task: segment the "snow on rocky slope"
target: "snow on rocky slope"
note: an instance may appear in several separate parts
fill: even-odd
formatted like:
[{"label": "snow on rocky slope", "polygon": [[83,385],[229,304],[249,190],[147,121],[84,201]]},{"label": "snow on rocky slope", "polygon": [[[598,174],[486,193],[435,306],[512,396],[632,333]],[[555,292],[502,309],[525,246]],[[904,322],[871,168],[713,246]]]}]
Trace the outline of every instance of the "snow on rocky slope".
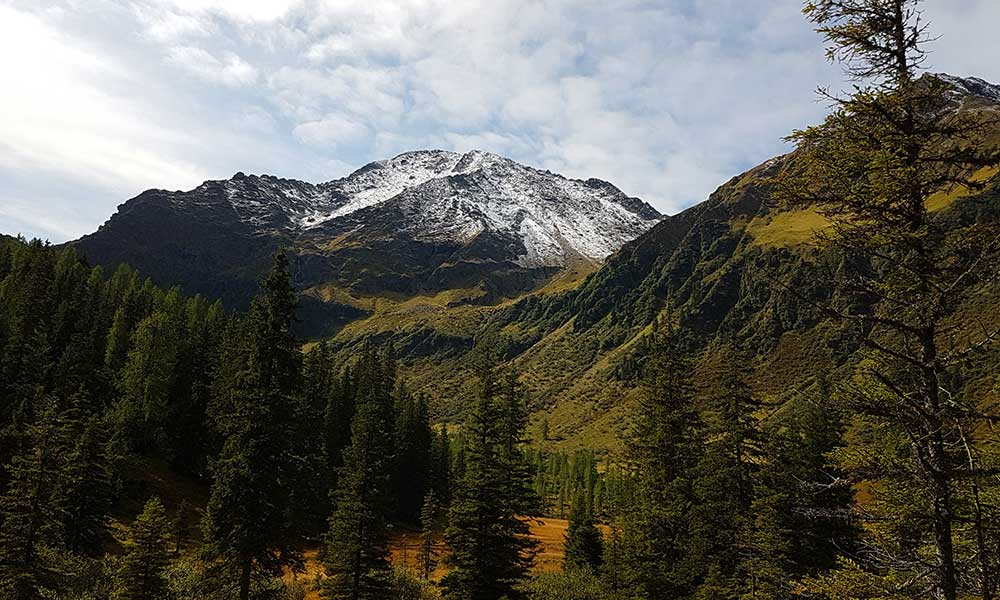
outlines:
[{"label": "snow on rocky slope", "polygon": [[224,183],[229,203],[242,221],[261,229],[280,229],[298,236],[319,237],[348,217],[364,226],[379,226],[380,211],[393,211],[406,217],[396,226],[415,240],[467,243],[484,232],[520,239],[526,251],[515,261],[525,267],[558,267],[575,257],[598,262],[657,223],[663,216],[643,201],[629,197],[609,183],[597,179],[577,180],[525,166],[492,153],[477,151],[462,154],[437,150],[408,152],[387,160],[372,162],[344,178],[317,185],[267,176],[238,175]]}]

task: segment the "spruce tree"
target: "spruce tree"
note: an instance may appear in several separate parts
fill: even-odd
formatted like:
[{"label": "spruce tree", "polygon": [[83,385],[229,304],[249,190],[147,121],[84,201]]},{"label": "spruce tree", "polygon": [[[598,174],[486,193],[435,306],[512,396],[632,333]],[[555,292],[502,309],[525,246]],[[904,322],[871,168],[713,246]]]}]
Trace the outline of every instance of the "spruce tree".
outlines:
[{"label": "spruce tree", "polygon": [[254,578],[278,576],[286,566],[297,567],[299,562],[293,525],[290,516],[298,508],[292,505],[292,489],[299,479],[299,464],[291,450],[295,434],[290,425],[295,419],[293,398],[299,378],[300,352],[291,331],[296,305],[295,293],[289,282],[288,261],[284,254],[278,253],[244,322],[236,333],[236,349],[230,359],[237,363],[231,369],[232,385],[217,402],[216,426],[224,441],[220,454],[213,467],[214,478],[204,520],[207,556],[224,564],[236,572],[236,596],[241,600],[248,598]]},{"label": "spruce tree", "polygon": [[358,367],[358,402],[353,420],[351,445],[346,449],[334,497],[334,511],[330,518],[324,560],[327,578],[322,585],[323,598],[353,600],[375,600],[388,597],[390,572],[388,542],[388,518],[391,512],[390,478],[393,472],[393,390],[395,383],[394,367],[390,358],[369,347],[363,354]]},{"label": "spruce tree", "polygon": [[693,485],[696,503],[691,515],[691,529],[693,553],[707,570],[707,575],[697,590],[699,597],[708,598],[738,597],[752,588],[752,577],[747,581],[744,561],[750,557],[748,540],[755,525],[752,508],[758,497],[759,469],[765,458],[763,452],[763,436],[753,413],[762,405],[754,396],[748,383],[749,365],[746,357],[730,349],[724,349],[718,354],[721,365],[712,375],[716,384],[709,393],[705,452],[698,466],[698,473]]},{"label": "spruce tree", "polygon": [[169,524],[164,507],[157,497],[153,497],[146,503],[142,512],[131,526],[129,537],[125,544],[125,552],[118,576],[118,583],[113,594],[114,600],[160,600],[168,597],[168,588],[164,570],[169,563],[169,551],[167,543]]},{"label": "spruce tree", "polygon": [[437,564],[437,553],[435,549],[435,537],[440,529],[440,508],[435,493],[432,488],[426,496],[421,509],[421,535],[420,558],[420,571],[423,579],[429,580]]},{"label": "spruce tree", "polygon": [[60,493],[62,458],[67,442],[56,404],[50,400],[41,407],[38,421],[28,429],[28,445],[12,462],[10,484],[0,503],[0,597],[16,600],[35,600],[46,590],[58,589],[58,584],[43,557],[47,548],[63,545],[62,513],[60,509],[64,506]]},{"label": "spruce tree", "polygon": [[432,432],[430,425],[426,398],[421,394],[412,395],[402,385],[396,394],[395,471],[392,478],[393,496],[396,502],[396,512],[400,519],[414,523],[419,520],[421,507],[431,475],[431,454]]},{"label": "spruce tree", "polygon": [[65,545],[71,551],[86,555],[97,555],[100,550],[100,539],[105,527],[108,513],[114,500],[111,469],[105,432],[106,424],[96,417],[91,417],[84,422],[82,415],[75,414],[69,433],[76,438],[65,451],[59,480],[62,496]]},{"label": "spruce tree", "polygon": [[584,490],[580,490],[575,497],[571,509],[568,527],[564,545],[564,555],[563,566],[564,570],[583,569],[595,572],[600,568],[603,557],[603,536],[597,526]]},{"label": "spruce tree", "polygon": [[441,424],[437,433],[433,438],[431,452],[430,486],[441,507],[447,509],[450,499],[452,483],[452,451],[450,439],[446,425]]},{"label": "spruce tree", "polygon": [[521,439],[525,420],[523,400],[513,374],[500,381],[494,359],[482,356],[476,366],[478,388],[465,434],[464,470],[453,495],[445,541],[450,550],[445,562],[452,568],[442,581],[445,597],[464,600],[492,600],[521,598],[523,593],[518,586],[526,577],[533,562],[536,543],[528,537],[529,527],[522,517],[536,506],[530,487],[530,477],[521,452]]},{"label": "spruce tree", "polygon": [[692,370],[676,332],[666,326],[658,324],[649,343],[643,371],[643,393],[640,399],[637,419],[628,443],[628,451],[635,470],[634,497],[621,496],[625,505],[620,520],[619,549],[616,558],[620,563],[612,566],[618,584],[628,593],[643,597],[683,597],[691,592],[702,570],[701,560],[692,550],[693,541],[689,530],[692,506],[695,502],[694,482],[697,466],[703,454],[701,421],[694,405],[694,390],[690,379]]}]

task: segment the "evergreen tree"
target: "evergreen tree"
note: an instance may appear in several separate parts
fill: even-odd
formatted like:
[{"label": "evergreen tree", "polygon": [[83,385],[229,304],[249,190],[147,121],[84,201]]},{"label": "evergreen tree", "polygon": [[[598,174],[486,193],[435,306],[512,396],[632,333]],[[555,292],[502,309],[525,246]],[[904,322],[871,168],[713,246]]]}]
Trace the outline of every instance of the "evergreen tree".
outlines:
[{"label": "evergreen tree", "polygon": [[436,536],[440,529],[440,510],[435,493],[432,488],[426,496],[421,509],[421,529],[420,568],[421,575],[425,580],[429,580],[437,564],[437,553],[434,546]]},{"label": "evergreen tree", "polygon": [[182,547],[186,544],[190,535],[190,524],[188,520],[188,514],[191,510],[190,504],[185,497],[177,508],[172,525],[172,532],[174,539],[174,554],[179,555]]},{"label": "evergreen tree", "polygon": [[852,556],[857,550],[858,531],[851,516],[854,492],[843,471],[834,462],[833,455],[844,449],[844,413],[831,401],[830,390],[825,379],[821,377],[804,394],[798,394],[775,415],[775,423],[765,428],[765,460],[761,466],[760,480],[764,491],[759,508],[775,515],[776,527],[784,532],[780,552],[770,552],[786,561],[787,567],[793,576],[800,577],[835,568],[840,555]]},{"label": "evergreen tree", "polygon": [[346,450],[334,498],[335,509],[330,519],[324,562],[327,577],[323,586],[323,597],[333,599],[362,600],[385,598],[390,594],[389,582],[388,517],[391,512],[390,478],[393,471],[393,402],[392,393],[395,383],[395,372],[390,356],[383,356],[371,347],[364,352],[358,367],[358,403],[352,425],[352,443]]},{"label": "evergreen tree", "polygon": [[530,476],[520,448],[525,418],[523,400],[513,374],[500,381],[493,359],[482,357],[477,365],[478,390],[466,431],[464,472],[453,495],[445,539],[450,551],[445,561],[452,568],[442,581],[445,597],[457,599],[482,600],[516,599],[524,596],[518,585],[526,578],[534,557],[535,543],[527,537],[529,525],[519,516],[534,508],[535,502],[530,490]]},{"label": "evergreen tree", "polygon": [[696,505],[692,513],[691,533],[693,541],[693,552],[707,569],[707,577],[696,592],[700,598],[720,598],[739,597],[751,587],[744,579],[746,572],[744,561],[748,556],[748,538],[753,529],[752,507],[758,495],[758,472],[763,461],[763,436],[753,413],[762,405],[754,397],[747,381],[749,367],[746,358],[728,348],[719,353],[721,365],[712,378],[718,383],[708,399],[710,415],[707,420],[705,453],[700,463],[694,486]]},{"label": "evergreen tree", "polygon": [[695,468],[702,458],[702,424],[694,407],[694,391],[690,380],[691,367],[674,331],[658,325],[649,346],[648,357],[643,367],[643,392],[635,425],[629,441],[629,455],[635,466],[635,497],[627,501],[620,522],[618,564],[612,566],[619,584],[630,594],[642,597],[683,597],[690,594],[704,566],[693,550],[690,530],[691,508],[696,499],[694,490]]},{"label": "evergreen tree", "polygon": [[225,441],[213,469],[214,479],[204,521],[207,557],[221,561],[237,573],[237,598],[247,600],[254,577],[279,575],[285,566],[297,567],[300,559],[295,549],[295,528],[290,517],[298,507],[292,506],[292,490],[299,481],[299,464],[292,451],[295,434],[290,425],[295,419],[293,402],[300,371],[300,352],[291,331],[296,304],[295,293],[289,284],[288,261],[283,253],[274,256],[272,267],[235,340],[239,348],[234,357],[239,366],[231,369],[233,384],[219,403],[216,425]]},{"label": "evergreen tree", "polygon": [[430,478],[432,431],[430,425],[426,399],[422,394],[412,395],[402,385],[396,394],[395,457],[395,471],[392,478],[393,496],[396,502],[397,515],[404,521],[417,522],[420,516],[420,510]]},{"label": "evergreen tree", "polygon": [[43,406],[37,423],[30,427],[28,434],[29,445],[11,463],[11,483],[0,505],[0,597],[16,600],[35,600],[46,590],[58,589],[59,585],[43,557],[48,548],[61,546],[63,542],[62,516],[60,509],[64,505],[59,494],[59,484],[62,467],[61,455],[66,443],[55,403],[50,401]]},{"label": "evergreen tree", "polygon": [[449,506],[452,478],[452,454],[451,443],[446,425],[442,424],[432,441],[431,454],[430,486],[441,507],[445,509]]},{"label": "evergreen tree", "polygon": [[165,576],[165,569],[169,562],[169,551],[167,545],[167,534],[169,525],[164,507],[158,498],[152,497],[145,505],[143,511],[131,526],[129,538],[124,545],[126,549],[118,576],[118,583],[113,595],[114,600],[160,600],[168,597],[168,588]]},{"label": "evergreen tree", "polygon": [[563,566],[564,570],[581,569],[587,569],[595,572],[600,568],[603,557],[603,537],[597,526],[589,506],[585,491],[581,490],[574,499],[571,509],[567,533],[564,544],[564,555]]},{"label": "evergreen tree", "polygon": [[63,513],[65,544],[68,549],[79,554],[96,555],[100,549],[100,538],[114,499],[111,478],[111,466],[107,455],[106,440],[104,436],[105,424],[96,417],[91,417],[84,422],[82,415],[71,415],[75,418],[69,431],[76,439],[66,451],[59,479],[63,497]]}]

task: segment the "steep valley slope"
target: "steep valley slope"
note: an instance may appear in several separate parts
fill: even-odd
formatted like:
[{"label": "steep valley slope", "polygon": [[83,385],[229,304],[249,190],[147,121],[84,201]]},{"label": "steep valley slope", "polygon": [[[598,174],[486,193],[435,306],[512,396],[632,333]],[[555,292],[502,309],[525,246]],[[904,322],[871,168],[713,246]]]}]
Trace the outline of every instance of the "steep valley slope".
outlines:
[{"label": "steep valley slope", "polygon": [[[704,202],[665,219],[644,203],[599,180],[569,180],[484,153],[457,154],[423,150],[371,165],[342,180],[318,185],[240,174],[228,181],[207,183],[190,193],[149,191],[125,204],[101,230],[75,243],[97,263],[129,262],[162,284],[181,284],[186,290],[221,297],[236,308],[245,303],[269,254],[281,246],[293,254],[309,346],[322,342],[347,361],[364,342],[393,342],[410,387],[430,394],[438,419],[458,420],[471,386],[467,355],[486,336],[519,370],[531,404],[533,441],[549,447],[618,449],[632,416],[647,335],[658,319],[681,325],[696,360],[696,380],[707,385],[723,344],[733,342],[750,352],[753,388],[780,413],[782,400],[816,387],[819,375],[833,376],[851,362],[863,333],[827,319],[815,305],[831,296],[820,271],[839,259],[816,243],[816,234],[828,225],[817,210],[779,206],[770,197],[768,178],[795,164],[796,153],[772,159],[726,182]],[[974,223],[1000,221],[1000,180],[994,167],[974,174],[988,185],[984,191],[942,190],[927,205],[956,235]],[[945,77],[952,85],[951,110],[1000,115],[1000,89],[980,80]],[[968,300],[957,318],[973,323],[1000,324],[1000,291],[990,286]],[[988,372],[972,376],[969,385],[978,395],[996,394]],[[550,434],[542,440],[543,421]]]}]

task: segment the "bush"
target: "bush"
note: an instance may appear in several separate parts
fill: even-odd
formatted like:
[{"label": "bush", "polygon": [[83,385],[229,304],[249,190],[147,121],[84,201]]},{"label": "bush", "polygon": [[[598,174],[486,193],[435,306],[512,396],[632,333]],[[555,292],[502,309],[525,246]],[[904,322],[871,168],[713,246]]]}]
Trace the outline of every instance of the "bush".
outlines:
[{"label": "bush", "polygon": [[407,569],[395,567],[390,574],[391,596],[394,600],[436,600],[440,597],[435,587],[430,582],[420,579]]},{"label": "bush", "polygon": [[541,573],[534,576],[523,587],[530,600],[626,600],[624,595],[608,589],[599,578],[589,570],[581,569],[573,569],[567,572]]}]

